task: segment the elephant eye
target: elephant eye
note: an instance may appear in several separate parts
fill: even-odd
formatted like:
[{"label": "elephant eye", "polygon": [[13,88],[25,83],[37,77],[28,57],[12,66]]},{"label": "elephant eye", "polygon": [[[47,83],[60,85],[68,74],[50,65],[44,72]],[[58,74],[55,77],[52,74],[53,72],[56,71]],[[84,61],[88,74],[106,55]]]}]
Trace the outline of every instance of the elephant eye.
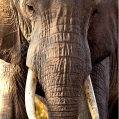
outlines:
[{"label": "elephant eye", "polygon": [[98,9],[94,10],[92,14],[94,16],[97,12],[98,14],[98,10],[96,10]]},{"label": "elephant eye", "polygon": [[28,10],[32,12],[34,12],[34,10],[33,6],[29,5],[27,5]]}]

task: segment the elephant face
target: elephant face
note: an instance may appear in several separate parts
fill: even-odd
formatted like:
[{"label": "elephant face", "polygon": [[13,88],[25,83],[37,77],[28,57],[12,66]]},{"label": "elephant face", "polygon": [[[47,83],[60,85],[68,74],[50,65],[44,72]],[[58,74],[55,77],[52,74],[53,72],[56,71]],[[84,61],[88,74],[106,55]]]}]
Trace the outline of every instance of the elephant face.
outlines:
[{"label": "elephant face", "polygon": [[45,94],[45,98],[47,102],[50,113],[49,117],[53,119],[54,118],[61,119],[78,119],[78,113],[80,106],[80,101],[79,103],[83,83],[86,78],[90,74],[91,70],[91,63],[90,50],[88,44],[87,37],[87,33],[89,22],[90,17],[96,6],[99,1],[97,0],[39,0],[21,0],[20,5],[21,12],[25,19],[30,20],[32,27],[31,40],[28,52],[27,59],[27,65],[35,74],[38,78],[38,80]]},{"label": "elephant face", "polygon": [[[54,0],[50,1],[46,0],[44,1],[40,0],[40,1],[36,0],[36,1],[29,0],[25,1],[26,0],[21,0],[20,4],[20,8],[24,17],[28,20],[30,20],[32,25],[31,41],[28,53],[27,62],[27,66],[32,68],[33,71],[40,75],[42,75],[37,72],[38,70],[36,64],[40,59],[39,68],[41,64],[42,65],[41,72],[42,74],[48,72],[50,68],[51,69],[55,70],[57,67],[57,71],[64,70],[70,69],[71,66],[74,73],[75,72],[82,72],[83,75],[82,78],[87,77],[91,70],[91,63],[90,52],[87,40],[87,33],[89,22],[89,20],[94,9],[95,9],[96,5],[99,1],[97,0],[84,1],[84,0],[79,1],[77,0],[62,0],[58,1]],[[50,66],[46,66],[44,65],[48,65],[49,62]],[[63,67],[65,62],[66,67]],[[53,58],[52,62],[50,59],[52,59]]]}]

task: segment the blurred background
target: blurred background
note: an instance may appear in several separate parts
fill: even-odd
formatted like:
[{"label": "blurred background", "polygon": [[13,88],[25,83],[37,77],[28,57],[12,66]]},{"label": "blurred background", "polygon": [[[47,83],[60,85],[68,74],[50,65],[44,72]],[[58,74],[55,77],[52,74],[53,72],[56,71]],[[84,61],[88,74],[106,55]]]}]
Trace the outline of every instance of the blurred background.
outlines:
[{"label": "blurred background", "polygon": [[47,116],[47,114],[43,108],[43,106],[41,102],[35,97],[35,99],[36,111],[37,119],[48,119]]}]

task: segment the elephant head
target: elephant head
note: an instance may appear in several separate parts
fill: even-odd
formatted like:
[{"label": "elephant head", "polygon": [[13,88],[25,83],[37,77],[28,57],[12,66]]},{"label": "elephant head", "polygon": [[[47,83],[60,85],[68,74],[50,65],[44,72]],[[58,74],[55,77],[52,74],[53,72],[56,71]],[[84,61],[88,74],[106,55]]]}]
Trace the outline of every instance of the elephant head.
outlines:
[{"label": "elephant head", "polygon": [[[88,29],[89,25],[89,21],[92,14],[100,0],[43,0],[20,0],[20,10],[23,17],[31,22],[32,26],[31,38],[30,45],[28,50],[27,59],[27,66],[29,67],[28,76],[26,87],[26,96],[34,98],[35,89],[36,85],[36,78],[41,86],[44,93],[44,97],[47,103],[49,114],[49,118],[54,119],[52,118],[62,119],[66,118],[71,119],[77,119],[81,101],[79,103],[83,83],[89,75],[91,71],[92,67],[91,60],[90,51],[87,38]],[[30,99],[26,100],[26,105],[27,106],[31,104],[27,104],[30,100],[33,105],[34,102]],[[29,116],[29,113],[28,114],[29,118],[36,119],[35,115]],[[29,107],[26,106],[28,113]],[[32,91],[33,95],[29,95]]]},{"label": "elephant head", "polygon": [[[80,107],[80,95],[83,83],[90,73],[93,65],[96,63],[101,61],[108,56],[114,51],[117,46],[117,18],[114,17],[117,16],[117,6],[115,6],[117,1],[110,0],[110,3],[106,0],[102,0],[101,2],[97,0],[87,0],[89,1],[83,0],[54,0],[50,1],[46,0],[45,1],[39,0],[41,1],[35,0],[36,1],[28,0],[20,0],[20,9],[25,19],[30,20],[32,25],[31,40],[28,52],[27,59],[27,65],[29,68],[28,77],[31,78],[27,79],[30,84],[32,83],[35,89],[36,79],[37,79],[42,88],[50,113],[49,118],[56,118],[54,117],[61,118],[78,118],[77,114]],[[34,90],[31,91],[34,93]]]}]

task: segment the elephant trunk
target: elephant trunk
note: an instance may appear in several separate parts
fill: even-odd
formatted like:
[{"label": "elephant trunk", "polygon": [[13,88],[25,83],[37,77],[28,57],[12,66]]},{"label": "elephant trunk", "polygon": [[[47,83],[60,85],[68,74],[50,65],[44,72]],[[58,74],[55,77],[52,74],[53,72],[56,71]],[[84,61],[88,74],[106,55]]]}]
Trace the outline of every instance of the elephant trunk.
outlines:
[{"label": "elephant trunk", "polygon": [[[43,88],[48,105],[49,119],[78,119],[78,114],[80,105],[79,98],[80,100],[81,88],[85,78],[88,74],[87,72],[90,72],[90,69],[86,68],[88,69],[85,68],[86,62],[85,60],[86,56],[82,56],[80,55],[85,54],[85,50],[82,47],[78,41],[78,39],[80,43],[80,38],[77,37],[76,33],[73,34],[73,39],[72,36],[72,32],[71,35],[69,31],[69,33],[64,32],[64,36],[68,38],[65,39],[67,40],[66,42],[64,37],[61,42],[58,42],[56,41],[49,46],[48,45],[45,52],[44,50],[44,55],[46,53],[45,58],[41,58],[40,68],[41,66],[41,72],[40,76],[41,80],[39,80],[39,81]],[[56,39],[52,38],[51,40],[62,40],[57,38]],[[59,38],[61,35],[62,34],[58,34]],[[72,39],[75,41],[73,43]],[[76,28],[76,26],[73,27]]]},{"label": "elephant trunk", "polygon": [[[82,102],[79,101],[80,99],[82,87],[80,84],[81,84],[80,80],[78,83],[78,76],[76,79],[75,75],[73,78],[70,74],[70,78],[67,76],[65,76],[60,79],[59,80],[59,85],[58,82],[53,85],[54,79],[51,82],[53,83],[47,82],[45,82],[45,83],[47,87],[48,88],[44,88],[45,93],[48,106],[47,105],[49,114],[49,119],[68,119],[78,119],[78,114],[84,112],[79,112],[79,108],[81,108],[80,106]],[[95,98],[94,91],[93,93],[93,88],[91,83],[90,76],[85,80],[84,84],[84,88],[88,105],[92,118],[93,119],[99,119],[99,115],[97,105]],[[57,79],[56,76],[55,79]],[[82,118],[83,117],[79,118],[82,119]]]},{"label": "elephant trunk", "polygon": [[[39,83],[41,84],[44,92],[45,92],[45,96],[47,103],[48,111],[49,115],[49,119],[74,119],[78,119],[78,115],[81,101],[79,103],[82,87],[84,81],[88,76],[91,69],[90,67],[89,70],[86,66],[86,58],[85,53],[82,57],[82,51],[84,54],[84,50],[80,48],[80,45],[75,43],[62,42],[60,43],[56,42],[58,43],[53,43],[45,49],[43,49],[39,55],[40,59],[38,65],[37,63],[37,67],[39,67],[38,71],[35,72],[35,74],[38,74]],[[29,91],[31,91],[32,90],[33,94],[36,93],[32,89],[34,87],[34,76],[32,80],[32,84],[30,90],[27,87],[30,84],[26,84],[26,89],[27,90],[26,95],[29,95]],[[29,96],[25,96],[27,97],[26,103],[28,103],[28,100]],[[36,119],[35,114],[34,115],[32,119]],[[77,55],[76,50],[78,50],[79,55]],[[34,98],[34,95],[30,96],[30,98]],[[33,105],[34,101],[30,99],[32,103]],[[95,119],[95,116],[93,116],[93,119]],[[31,116],[31,110],[29,113],[30,113]],[[95,114],[93,115],[97,115],[99,114]],[[25,106],[30,105],[28,104]],[[96,106],[92,107],[95,108]],[[95,93],[91,94],[94,95],[94,94]]]},{"label": "elephant trunk", "polygon": [[[59,82],[63,82],[58,84],[58,82],[56,83],[53,85],[51,83],[47,83],[48,89],[45,88],[46,99],[48,104],[49,119],[62,119],[60,118],[65,119],[78,119],[78,113],[79,103],[80,105],[79,100],[80,96],[81,86],[80,87],[73,78],[71,80],[71,77],[69,82],[68,79],[67,81],[68,77],[62,76],[62,78],[60,79],[55,79],[60,81]],[[51,82],[53,82],[52,80]]]}]

